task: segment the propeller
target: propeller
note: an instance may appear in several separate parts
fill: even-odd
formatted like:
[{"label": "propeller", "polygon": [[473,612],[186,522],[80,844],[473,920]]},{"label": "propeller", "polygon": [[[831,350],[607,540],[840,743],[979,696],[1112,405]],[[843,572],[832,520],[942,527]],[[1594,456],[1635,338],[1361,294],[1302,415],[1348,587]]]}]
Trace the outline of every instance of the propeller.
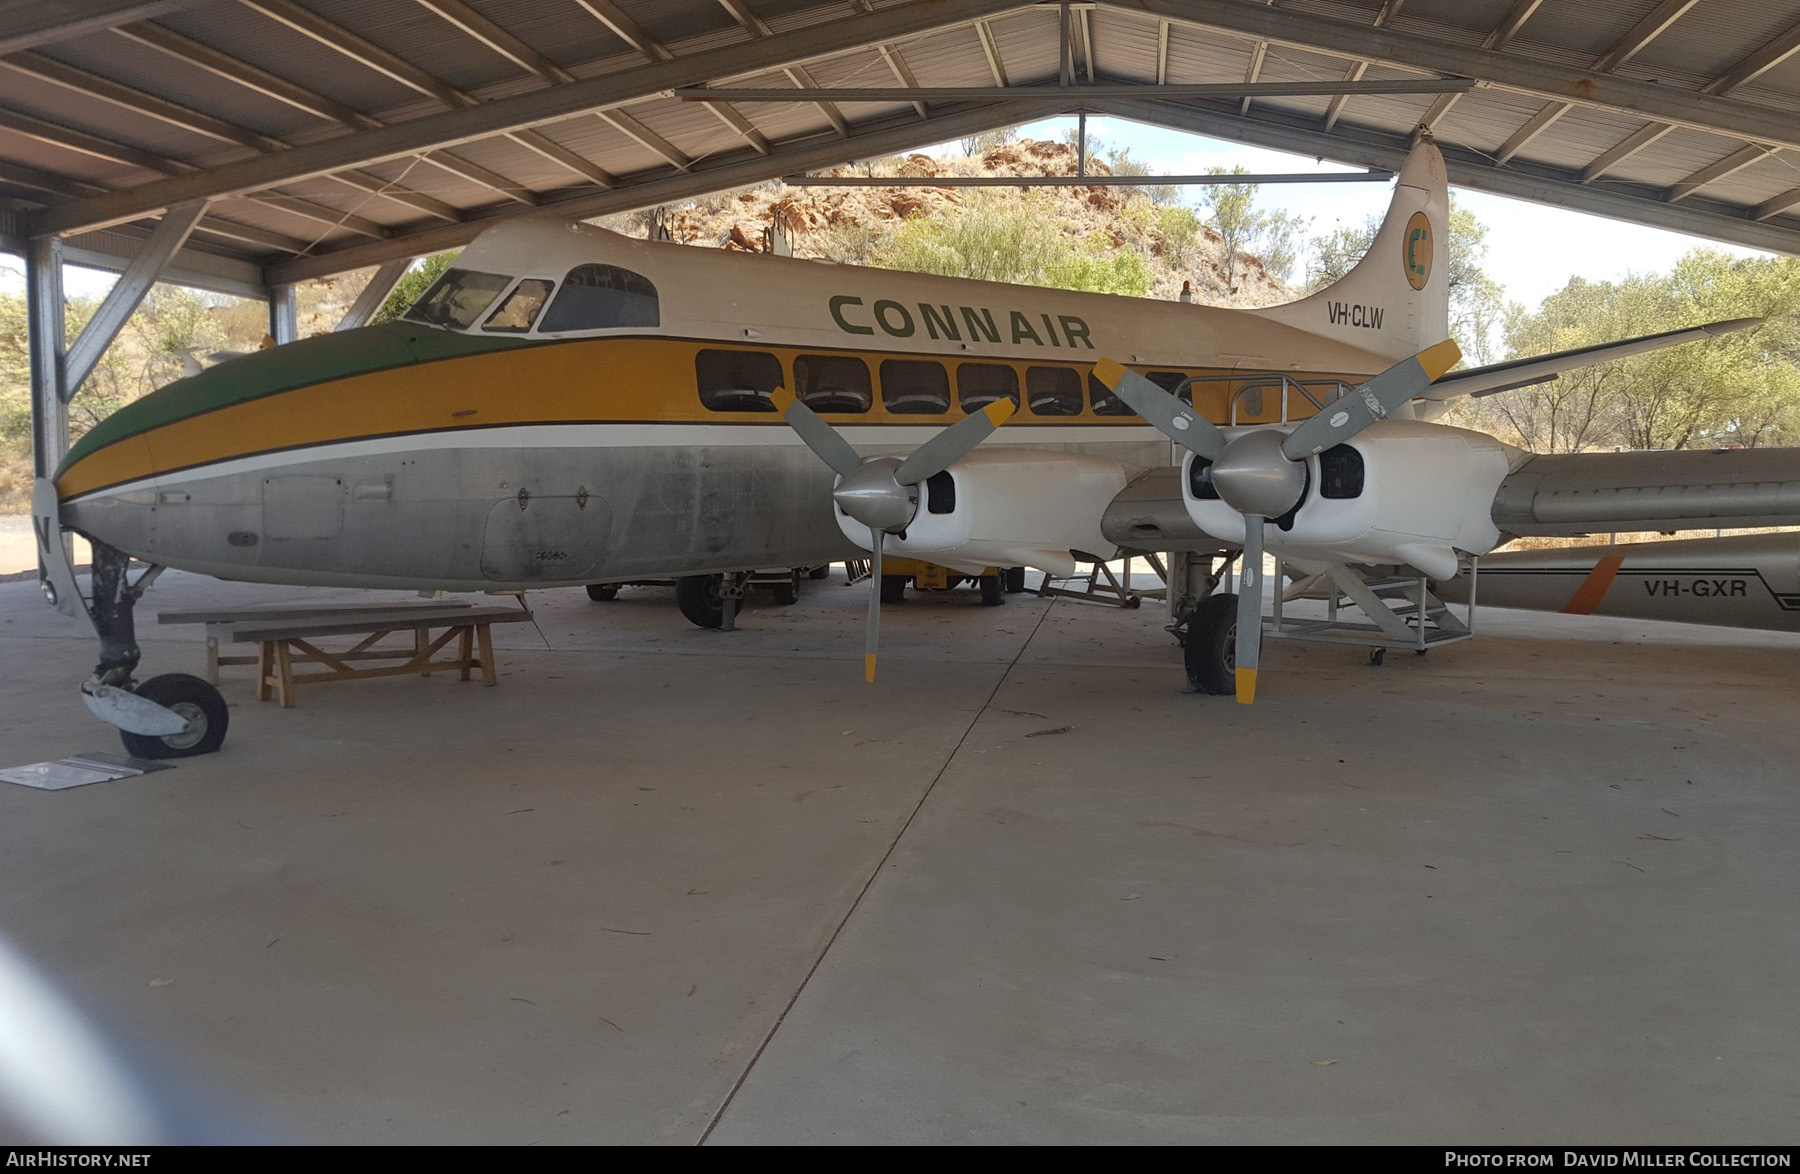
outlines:
[{"label": "propeller", "polygon": [[884,537],[904,532],[916,516],[919,500],[918,485],[948,468],[979,445],[1013,414],[1017,406],[1009,399],[1001,398],[934,435],[905,459],[889,457],[862,458],[838,432],[784,387],[771,392],[774,405],[810,450],[839,475],[832,495],[838,509],[869,528],[871,556],[870,598],[865,641],[865,679],[872,684],[875,679],[880,618],[880,598]]},{"label": "propeller", "polygon": [[1254,699],[1261,646],[1261,576],[1266,520],[1281,517],[1299,505],[1306,489],[1305,459],[1348,440],[1415,397],[1462,358],[1456,343],[1447,339],[1395,365],[1350,390],[1286,434],[1276,429],[1258,429],[1228,440],[1218,428],[1172,394],[1112,360],[1102,358],[1094,368],[1095,377],[1166,436],[1211,464],[1211,481],[1221,500],[1243,516],[1245,528],[1240,577],[1234,672],[1237,702],[1250,705]]}]

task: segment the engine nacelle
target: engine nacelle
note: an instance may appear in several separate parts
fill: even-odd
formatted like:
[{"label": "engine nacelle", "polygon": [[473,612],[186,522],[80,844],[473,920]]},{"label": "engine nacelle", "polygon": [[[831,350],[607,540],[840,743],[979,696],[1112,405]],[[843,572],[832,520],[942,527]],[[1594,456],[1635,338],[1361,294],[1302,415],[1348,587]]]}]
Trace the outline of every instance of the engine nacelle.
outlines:
[{"label": "engine nacelle", "polygon": [[[1072,550],[1107,558],[1117,550],[1101,533],[1101,519],[1108,504],[1127,485],[1127,474],[1119,463],[1083,455],[1026,449],[985,449],[972,452],[921,486],[919,510],[902,537],[891,534],[883,545],[886,553],[932,562],[971,575],[989,566],[1031,566],[1057,576],[1073,575],[1076,563]],[[837,523],[850,540],[867,550],[870,540],[867,528],[837,509]]]},{"label": "engine nacelle", "polygon": [[[1491,551],[1501,537],[1491,517],[1495,496],[1511,465],[1511,450],[1495,439],[1479,432],[1424,422],[1388,419],[1373,424],[1343,444],[1307,459],[1307,490],[1292,516],[1265,527],[1265,545],[1271,553],[1284,557],[1342,562],[1410,564],[1434,579],[1448,579],[1458,572],[1459,552],[1478,555]],[[1241,543],[1245,534],[1242,515],[1215,497],[1204,474],[1208,464],[1189,453],[1182,467],[1183,499],[1195,523],[1217,539]]]}]

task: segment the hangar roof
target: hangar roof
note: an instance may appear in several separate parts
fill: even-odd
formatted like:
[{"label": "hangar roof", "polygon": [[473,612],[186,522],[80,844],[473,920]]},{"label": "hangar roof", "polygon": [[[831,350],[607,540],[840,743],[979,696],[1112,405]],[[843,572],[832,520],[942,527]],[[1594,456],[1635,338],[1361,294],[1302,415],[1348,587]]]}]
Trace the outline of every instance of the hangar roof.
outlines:
[{"label": "hangar roof", "polygon": [[[644,207],[1065,112],[1098,112],[1357,164],[1394,168],[1422,124],[1444,148],[1454,184],[1800,255],[1800,0],[1103,0],[1067,4],[992,0],[221,0],[7,0],[0,4],[0,234],[64,234],[74,260],[123,265],[166,208],[209,200],[171,275],[220,289],[271,286],[464,244],[496,218],[547,212],[579,218]],[[1465,93],[1159,95],[1159,86],[1400,81],[1472,79]],[[779,101],[696,101],[670,92],[695,86],[782,89]],[[910,101],[843,90],[976,88],[975,92]]]}]

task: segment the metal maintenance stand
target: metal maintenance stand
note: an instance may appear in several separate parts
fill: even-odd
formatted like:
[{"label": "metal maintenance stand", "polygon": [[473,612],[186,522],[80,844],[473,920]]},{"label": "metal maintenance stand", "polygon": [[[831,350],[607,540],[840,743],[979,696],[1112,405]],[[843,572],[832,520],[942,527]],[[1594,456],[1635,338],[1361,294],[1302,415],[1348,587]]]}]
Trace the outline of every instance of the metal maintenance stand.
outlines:
[{"label": "metal maintenance stand", "polygon": [[[1366,569],[1339,563],[1326,564],[1324,570],[1275,595],[1272,612],[1264,621],[1264,638],[1365,645],[1370,649],[1370,663],[1380,665],[1387,649],[1411,650],[1420,656],[1437,645],[1468,639],[1473,635],[1478,583],[1478,560],[1471,558],[1464,573],[1469,576],[1468,600],[1460,618],[1431,591],[1429,579],[1394,568]],[[1296,599],[1325,599],[1327,615],[1322,619],[1288,616],[1283,605]],[[1284,564],[1276,559],[1276,583],[1283,582]],[[1360,620],[1345,611],[1362,614]]]},{"label": "metal maintenance stand", "polygon": [[1168,594],[1167,587],[1159,586],[1137,589],[1132,584],[1131,559],[1137,556],[1145,559],[1157,576],[1159,585],[1168,582],[1168,571],[1162,559],[1153,552],[1124,552],[1121,559],[1123,576],[1114,573],[1109,562],[1101,560],[1090,562],[1088,571],[1065,579],[1054,579],[1046,574],[1036,593],[1040,597],[1061,597],[1125,608],[1138,608],[1144,599],[1166,599]]}]

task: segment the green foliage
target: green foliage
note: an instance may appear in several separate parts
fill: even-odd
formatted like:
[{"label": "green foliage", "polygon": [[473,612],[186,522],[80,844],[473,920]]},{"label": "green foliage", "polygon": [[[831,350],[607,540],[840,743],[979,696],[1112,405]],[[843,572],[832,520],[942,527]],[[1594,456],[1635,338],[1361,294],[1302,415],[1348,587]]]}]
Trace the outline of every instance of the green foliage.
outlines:
[{"label": "green foliage", "polygon": [[1314,237],[1310,243],[1311,252],[1307,263],[1305,293],[1315,293],[1345,277],[1369,250],[1380,223],[1380,217],[1370,217],[1362,227],[1340,225],[1325,235]]},{"label": "green foliage", "polygon": [[1162,237],[1164,255],[1177,259],[1184,257],[1195,245],[1199,239],[1201,226],[1200,220],[1194,209],[1181,205],[1170,205],[1157,208],[1156,228]]},{"label": "green foliage", "polygon": [[[1208,212],[1206,223],[1221,237],[1225,255],[1225,282],[1228,293],[1236,290],[1239,254],[1253,251],[1260,256],[1266,270],[1285,281],[1293,268],[1311,220],[1280,211],[1265,214],[1258,206],[1259,185],[1248,183],[1219,183],[1204,187],[1200,200]],[[1227,171],[1222,168],[1211,168],[1210,175],[1244,175],[1247,169],[1240,166]]]},{"label": "green foliage", "polygon": [[[254,346],[267,324],[263,304],[226,298],[172,285],[157,284],[138,307],[69,405],[71,439],[75,439],[117,408],[187,373],[187,351],[203,356],[222,347]],[[22,293],[0,292],[0,513],[28,509],[31,467],[30,380],[26,325],[26,299]],[[96,298],[75,298],[65,304],[65,338],[76,339],[100,304]],[[235,326],[245,318],[254,324],[254,336]]]},{"label": "green foliage", "polygon": [[371,325],[397,320],[450,266],[458,255],[459,250],[431,255],[413,263],[371,319]]},{"label": "green foliage", "polygon": [[1301,252],[1304,248],[1311,222],[1309,218],[1297,216],[1285,210],[1278,210],[1266,215],[1254,249],[1268,272],[1285,283],[1290,281]]},{"label": "green foliage", "polygon": [[1099,237],[1080,237],[1066,230],[1051,201],[1036,193],[1012,199],[976,190],[959,205],[933,217],[910,216],[872,259],[881,267],[947,276],[1141,296],[1149,290],[1150,273],[1142,258]]},{"label": "green foliage", "polygon": [[1141,296],[1148,291],[1153,279],[1148,265],[1140,255],[1128,249],[1113,249],[1102,239],[1091,238],[1085,249],[1071,251],[1047,267],[1043,284],[1049,287],[1130,296]]},{"label": "green foliage", "polygon": [[1734,259],[1710,249],[1690,251],[1667,275],[1632,274],[1614,283],[1575,279],[1531,313],[1516,305],[1506,318],[1505,333],[1510,354],[1521,356],[1571,348],[1736,317],[1767,317],[1764,325],[1711,341],[1674,347],[1566,374],[1556,381],[1486,398],[1464,409],[1462,418],[1510,435],[1537,451],[1577,451],[1590,448],[1673,449],[1719,445],[1757,446],[1800,442],[1800,296],[1800,259]]}]

